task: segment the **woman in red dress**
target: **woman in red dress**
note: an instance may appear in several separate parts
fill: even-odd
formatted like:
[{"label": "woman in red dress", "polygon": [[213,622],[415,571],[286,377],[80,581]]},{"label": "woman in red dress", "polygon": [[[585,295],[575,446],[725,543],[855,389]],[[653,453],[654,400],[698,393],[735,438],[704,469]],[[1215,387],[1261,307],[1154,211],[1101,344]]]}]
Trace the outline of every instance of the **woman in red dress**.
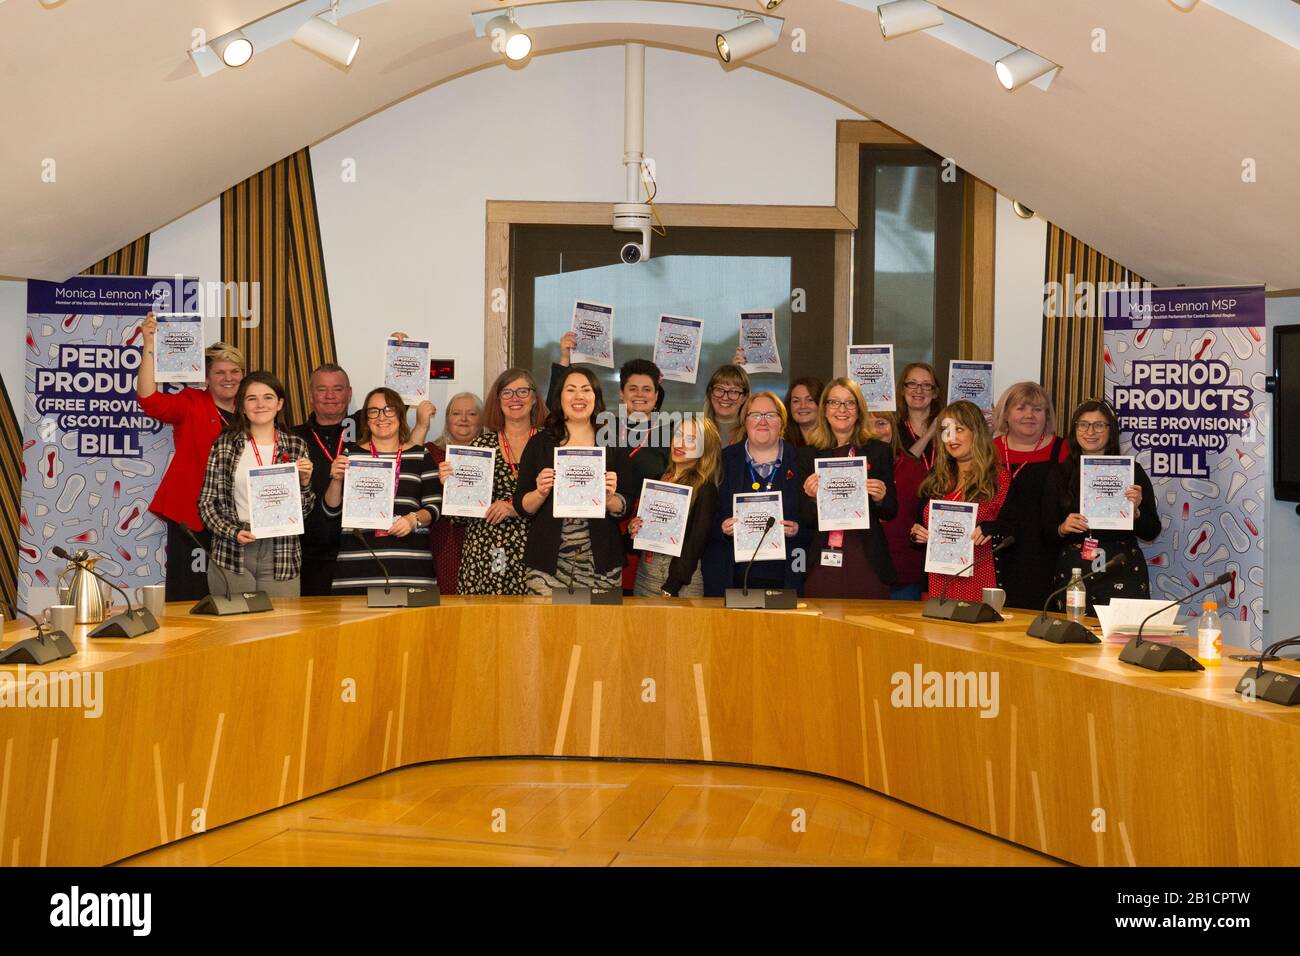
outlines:
[{"label": "woman in red dress", "polygon": [[972,402],[960,401],[947,405],[938,415],[939,440],[936,445],[934,466],[920,487],[919,494],[926,502],[921,511],[921,522],[912,527],[912,538],[919,543],[927,543],[931,500],[974,502],[979,504],[976,529],[973,533],[975,566],[969,578],[928,573],[929,594],[938,595],[947,586],[947,596],[959,600],[980,601],[983,588],[998,587],[998,574],[991,554],[993,538],[1002,536],[1004,529],[998,519],[1011,479],[998,460],[983,413]]}]

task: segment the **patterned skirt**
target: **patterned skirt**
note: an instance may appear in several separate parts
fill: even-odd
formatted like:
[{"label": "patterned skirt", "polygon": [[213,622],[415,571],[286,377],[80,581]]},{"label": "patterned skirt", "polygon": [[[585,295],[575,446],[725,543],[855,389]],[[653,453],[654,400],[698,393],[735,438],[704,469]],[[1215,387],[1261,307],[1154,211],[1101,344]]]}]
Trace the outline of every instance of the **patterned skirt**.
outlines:
[{"label": "patterned skirt", "polygon": [[526,593],[536,595],[550,595],[553,590],[572,586],[593,587],[607,589],[621,589],[622,568],[616,568],[604,574],[595,572],[587,520],[567,518],[562,523],[561,544],[557,561],[557,573],[553,575],[537,569],[528,568],[525,583]]},{"label": "patterned skirt", "polygon": [[[642,551],[635,580],[634,595],[640,597],[660,597],[669,573],[672,558],[667,555]],[[697,566],[692,579],[680,589],[678,597],[704,597],[702,568]]]}]

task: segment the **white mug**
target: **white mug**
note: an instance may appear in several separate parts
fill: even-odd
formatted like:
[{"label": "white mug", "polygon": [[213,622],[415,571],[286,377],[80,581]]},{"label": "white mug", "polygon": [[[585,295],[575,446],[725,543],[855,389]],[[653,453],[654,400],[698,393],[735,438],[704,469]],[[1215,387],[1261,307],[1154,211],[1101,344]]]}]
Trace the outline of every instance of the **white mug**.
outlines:
[{"label": "white mug", "polygon": [[71,636],[75,624],[76,612],[75,606],[70,604],[52,605],[44,610],[42,617],[52,630],[61,631],[66,635]]},{"label": "white mug", "polygon": [[134,588],[136,601],[151,613],[155,619],[161,618],[165,609],[165,585],[148,585]]},{"label": "white mug", "polygon": [[1005,605],[1006,599],[1006,592],[1000,588],[984,588],[982,592],[982,598],[983,602],[993,608],[993,610],[1000,613]]}]

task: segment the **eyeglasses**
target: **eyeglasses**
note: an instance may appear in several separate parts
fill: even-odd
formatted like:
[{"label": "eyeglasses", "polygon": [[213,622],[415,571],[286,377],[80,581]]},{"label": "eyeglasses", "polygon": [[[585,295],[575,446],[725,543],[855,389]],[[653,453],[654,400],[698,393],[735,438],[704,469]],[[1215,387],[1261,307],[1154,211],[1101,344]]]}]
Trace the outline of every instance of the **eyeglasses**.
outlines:
[{"label": "eyeglasses", "polygon": [[500,390],[500,396],[507,399],[517,398],[526,398],[535,391],[530,385],[513,389],[508,388]]},{"label": "eyeglasses", "polygon": [[779,421],[780,416],[778,412],[751,412],[747,415],[747,419],[754,422],[774,422]]},{"label": "eyeglasses", "polygon": [[903,383],[904,387],[907,391],[926,394],[936,391],[936,387],[931,383],[912,381],[907,381]]},{"label": "eyeglasses", "polygon": [[857,408],[857,403],[855,399],[845,400],[827,399],[826,404],[826,408],[837,410],[842,409]]},{"label": "eyeglasses", "polygon": [[744,389],[732,387],[714,386],[712,390],[712,395],[716,398],[723,398],[737,400],[743,397],[747,393]]},{"label": "eyeglasses", "polygon": [[396,417],[398,413],[398,409],[390,404],[378,407],[366,407],[366,417],[369,419],[376,419],[382,417]]},{"label": "eyeglasses", "polygon": [[1107,431],[1110,427],[1108,422],[1103,421],[1099,422],[1087,422],[1081,421],[1076,424],[1077,431],[1088,433],[1099,433]]}]

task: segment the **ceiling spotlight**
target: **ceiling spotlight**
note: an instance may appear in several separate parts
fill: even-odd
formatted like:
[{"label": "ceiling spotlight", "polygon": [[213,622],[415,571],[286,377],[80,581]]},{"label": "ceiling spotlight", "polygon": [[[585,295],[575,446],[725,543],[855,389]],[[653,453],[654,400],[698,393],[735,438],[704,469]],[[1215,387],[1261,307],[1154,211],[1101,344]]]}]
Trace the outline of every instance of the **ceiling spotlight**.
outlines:
[{"label": "ceiling spotlight", "polygon": [[769,12],[780,6],[783,0],[757,0],[758,5],[764,10]]},{"label": "ceiling spotlight", "polygon": [[361,41],[359,37],[345,30],[321,16],[315,16],[305,22],[296,32],[293,37],[294,41],[301,46],[344,67],[350,66],[358,51]]},{"label": "ceiling spotlight", "polygon": [[1198,0],[1170,0],[1170,3],[1182,12],[1190,12],[1197,4]]},{"label": "ceiling spotlight", "polygon": [[254,52],[253,46],[241,30],[237,29],[213,40],[210,45],[212,49],[227,67],[237,68],[245,64],[251,59]]},{"label": "ceiling spotlight", "polygon": [[532,45],[531,37],[520,29],[511,16],[502,14],[489,21],[484,30],[485,35],[491,38],[494,50],[498,50],[498,43],[508,59],[515,61],[523,60],[530,54]]},{"label": "ceiling spotlight", "polygon": [[1014,214],[1022,219],[1033,219],[1035,212],[1020,201],[1013,201],[1012,205]]},{"label": "ceiling spotlight", "polygon": [[739,61],[774,46],[779,38],[779,33],[774,35],[762,19],[748,19],[735,28],[717,34],[716,39],[717,50],[722,62],[727,63]]},{"label": "ceiling spotlight", "polygon": [[894,0],[894,2],[883,3],[877,9],[880,28],[883,36],[888,39],[918,31],[943,25],[944,21],[942,11],[928,0]]},{"label": "ceiling spotlight", "polygon": [[1006,90],[1012,91],[1058,68],[1058,65],[1024,48],[1019,48],[995,62],[995,69],[999,80]]}]

